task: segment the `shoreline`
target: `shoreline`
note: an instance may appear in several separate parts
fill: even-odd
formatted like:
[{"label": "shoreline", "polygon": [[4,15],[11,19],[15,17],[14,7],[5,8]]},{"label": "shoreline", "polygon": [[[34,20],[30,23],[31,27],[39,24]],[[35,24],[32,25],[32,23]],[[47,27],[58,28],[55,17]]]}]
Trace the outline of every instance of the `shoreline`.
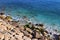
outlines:
[{"label": "shoreline", "polygon": [[[30,20],[25,16],[22,17],[22,19],[19,19],[19,20],[13,20],[12,16],[9,15],[6,15],[4,13],[0,13],[0,18],[2,21],[0,21],[1,24],[0,24],[1,26],[0,26],[0,30],[1,32],[0,33],[4,33],[5,36],[5,33],[4,32],[6,31],[6,34],[7,32],[11,32],[12,29],[12,32],[13,32],[12,34],[9,34],[9,35],[12,35],[13,33],[15,33],[16,30],[17,34],[14,34],[19,36],[20,33],[23,33],[24,36],[23,37],[21,36],[23,40],[25,36],[25,40],[29,40],[28,38],[30,38],[30,40],[37,39],[37,40],[40,40],[41,39],[41,40],[55,40],[56,38],[58,38],[57,40],[60,40],[59,36],[60,37],[60,33],[59,34],[57,29],[52,30],[52,28],[48,28],[46,26],[51,27],[48,25],[41,24],[41,23],[39,24],[39,23],[33,24],[31,20]],[[3,29],[2,27],[4,27]],[[19,31],[21,31],[19,32]],[[26,38],[26,37],[28,37]],[[41,37],[43,37],[41,38]],[[53,37],[51,38],[51,37]],[[20,40],[19,38],[18,38]],[[1,22],[2,22],[2,23]],[[3,26],[2,26],[3,25]],[[5,25],[6,25],[6,26]],[[1,27],[2,26],[2,27]],[[19,33],[19,34],[18,34]]]},{"label": "shoreline", "polygon": [[[55,24],[42,23],[42,22],[40,22],[38,23],[37,21],[36,22],[35,21],[33,22],[32,20],[30,20],[31,18],[29,19],[26,17],[27,19],[30,20],[30,22],[32,22],[33,24],[44,24],[44,27],[48,30],[48,28],[52,30],[53,32],[55,29],[58,30],[60,34],[60,31],[58,30],[57,26],[59,26],[59,24],[57,25]],[[15,17],[8,14],[5,14],[6,16],[11,16],[12,17],[13,21],[15,20],[15,21],[19,21],[20,20],[20,21],[25,19],[23,19],[24,16],[23,16],[20,18],[20,17],[18,17],[20,15],[16,16],[16,18]],[[56,28],[52,28],[53,26],[56,26]],[[50,26],[48,27],[48,26]],[[34,22],[35,22],[35,23]],[[57,28],[57,29],[56,28]]]}]

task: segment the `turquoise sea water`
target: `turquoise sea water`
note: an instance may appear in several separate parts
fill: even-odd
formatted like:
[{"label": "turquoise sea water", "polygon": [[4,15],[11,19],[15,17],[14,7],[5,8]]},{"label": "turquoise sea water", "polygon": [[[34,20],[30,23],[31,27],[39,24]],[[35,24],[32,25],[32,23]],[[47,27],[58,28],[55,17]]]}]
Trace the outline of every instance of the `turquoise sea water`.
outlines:
[{"label": "turquoise sea water", "polygon": [[53,26],[52,27],[52,29],[56,29],[60,30],[60,2],[48,1],[19,1],[15,2],[17,1],[13,1],[11,2],[4,2],[2,3],[1,1],[0,6],[0,11],[2,11],[1,9],[5,8],[3,9],[5,10],[2,10],[7,14],[9,14],[15,18],[17,18],[17,15],[19,15],[19,17],[26,16],[30,19],[32,19],[33,22],[42,23],[47,25],[51,25],[47,27]]}]

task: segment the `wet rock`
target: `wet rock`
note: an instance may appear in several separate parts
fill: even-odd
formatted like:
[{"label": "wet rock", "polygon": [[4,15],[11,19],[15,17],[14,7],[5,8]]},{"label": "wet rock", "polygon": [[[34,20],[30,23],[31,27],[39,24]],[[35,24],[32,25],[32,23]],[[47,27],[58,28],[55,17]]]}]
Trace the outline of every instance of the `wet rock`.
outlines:
[{"label": "wet rock", "polygon": [[43,24],[39,24],[39,26],[43,27],[44,25]]},{"label": "wet rock", "polygon": [[59,40],[60,40],[60,33],[59,35]]},{"label": "wet rock", "polygon": [[19,26],[17,21],[12,21],[8,23],[10,23],[10,24],[16,27],[17,26]]},{"label": "wet rock", "polygon": [[0,15],[4,15],[4,13],[0,13]]},{"label": "wet rock", "polygon": [[12,17],[10,16],[6,16],[5,18],[8,22],[13,21]]},{"label": "wet rock", "polygon": [[0,13],[0,17],[1,19],[5,19],[6,15],[3,14],[5,13]]}]

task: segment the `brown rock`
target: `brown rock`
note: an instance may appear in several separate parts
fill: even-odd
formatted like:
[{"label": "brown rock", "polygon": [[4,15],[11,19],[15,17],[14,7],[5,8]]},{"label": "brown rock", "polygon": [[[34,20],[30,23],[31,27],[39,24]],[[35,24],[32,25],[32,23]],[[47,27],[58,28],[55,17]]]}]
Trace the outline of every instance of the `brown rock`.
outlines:
[{"label": "brown rock", "polygon": [[27,31],[31,33],[33,32],[30,28],[26,28],[26,32]]},{"label": "brown rock", "polygon": [[36,32],[36,36],[34,37],[39,38],[41,37],[40,34],[41,33]]},{"label": "brown rock", "polygon": [[14,21],[13,21],[9,22],[9,23],[14,26],[18,26],[18,22]]},{"label": "brown rock", "polygon": [[21,30],[24,30],[24,27],[22,26],[21,25],[19,29]]}]

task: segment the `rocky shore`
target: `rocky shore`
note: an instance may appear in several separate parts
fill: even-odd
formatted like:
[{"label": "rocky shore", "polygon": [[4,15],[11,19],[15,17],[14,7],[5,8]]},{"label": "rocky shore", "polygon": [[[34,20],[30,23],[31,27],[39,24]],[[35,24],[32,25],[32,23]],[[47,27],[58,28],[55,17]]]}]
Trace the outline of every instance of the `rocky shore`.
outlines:
[{"label": "rocky shore", "polygon": [[57,30],[55,30],[55,33],[50,32],[44,28],[44,24],[34,24],[30,22],[28,22],[26,17],[24,16],[23,20],[26,22],[24,25],[19,25],[22,23],[18,20],[19,21],[12,20],[14,19],[10,16],[6,16],[4,13],[0,13],[0,40],[60,40],[60,34],[57,34]]}]

